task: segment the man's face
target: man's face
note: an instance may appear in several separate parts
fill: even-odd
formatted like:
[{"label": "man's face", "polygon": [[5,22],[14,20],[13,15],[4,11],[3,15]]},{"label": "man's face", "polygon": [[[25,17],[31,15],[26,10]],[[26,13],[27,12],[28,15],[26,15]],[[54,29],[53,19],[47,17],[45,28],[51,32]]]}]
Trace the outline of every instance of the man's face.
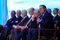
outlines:
[{"label": "man's face", "polygon": [[18,9],[16,13],[18,17],[19,16],[21,15],[21,11],[19,10]]},{"label": "man's face", "polygon": [[25,17],[26,15],[26,11],[22,11],[22,16]]},{"label": "man's face", "polygon": [[53,11],[53,14],[58,14],[57,10],[55,8]]},{"label": "man's face", "polygon": [[51,9],[47,9],[48,12],[51,13]]},{"label": "man's face", "polygon": [[33,16],[34,15],[36,17],[40,16],[39,15],[39,13],[38,12],[34,12]]},{"label": "man's face", "polygon": [[58,12],[60,16],[60,9]]},{"label": "man's face", "polygon": [[14,11],[11,12],[11,17],[13,18],[15,15]]},{"label": "man's face", "polygon": [[44,13],[45,12],[45,8],[44,10],[43,5],[42,7],[41,5],[39,9],[40,13]]},{"label": "man's face", "polygon": [[29,10],[29,14],[32,15],[33,15],[34,11],[31,7]]}]

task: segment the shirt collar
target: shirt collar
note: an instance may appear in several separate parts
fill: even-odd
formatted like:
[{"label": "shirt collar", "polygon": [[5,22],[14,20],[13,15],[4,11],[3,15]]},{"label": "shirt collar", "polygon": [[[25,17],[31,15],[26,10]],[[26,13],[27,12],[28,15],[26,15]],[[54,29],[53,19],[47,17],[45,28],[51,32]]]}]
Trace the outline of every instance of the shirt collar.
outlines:
[{"label": "shirt collar", "polygon": [[28,16],[23,17],[23,16],[20,17],[25,18]]},{"label": "shirt collar", "polygon": [[54,17],[58,16],[56,15],[58,14],[54,15]]}]

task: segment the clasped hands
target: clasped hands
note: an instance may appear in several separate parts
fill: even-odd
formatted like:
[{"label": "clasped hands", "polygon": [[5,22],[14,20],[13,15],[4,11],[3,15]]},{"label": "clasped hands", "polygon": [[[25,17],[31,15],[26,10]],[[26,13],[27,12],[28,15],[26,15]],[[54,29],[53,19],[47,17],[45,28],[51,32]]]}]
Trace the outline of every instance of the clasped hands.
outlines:
[{"label": "clasped hands", "polygon": [[13,25],[14,30],[15,29],[19,29],[23,30],[27,28],[27,26],[25,26]]}]

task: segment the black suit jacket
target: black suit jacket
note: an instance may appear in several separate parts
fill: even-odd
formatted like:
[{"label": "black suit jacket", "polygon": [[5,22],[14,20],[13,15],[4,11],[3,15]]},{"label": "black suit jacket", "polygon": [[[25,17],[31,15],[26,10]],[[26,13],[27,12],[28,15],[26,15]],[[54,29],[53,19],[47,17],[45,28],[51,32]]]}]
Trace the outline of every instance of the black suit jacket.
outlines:
[{"label": "black suit jacket", "polygon": [[38,28],[37,19],[38,18],[34,18],[34,21],[31,20],[29,24],[28,23],[28,28]]},{"label": "black suit jacket", "polygon": [[14,28],[12,26],[16,24],[15,22],[17,18],[15,16],[14,18],[10,18],[7,22],[6,25],[8,30],[10,30]]},{"label": "black suit jacket", "polygon": [[53,23],[54,25],[53,20],[53,16],[49,13],[46,11],[43,16],[42,14],[39,18],[42,20],[39,22],[41,29],[53,29],[54,27]]},{"label": "black suit jacket", "polygon": [[21,26],[25,26],[29,20],[29,17],[27,15],[26,17],[22,22],[21,21],[19,25]]},{"label": "black suit jacket", "polygon": [[60,27],[60,19],[59,15],[55,15],[57,16],[53,19],[54,21],[54,25],[55,23],[57,27]]},{"label": "black suit jacket", "polygon": [[18,25],[21,21],[23,18],[20,16],[16,19],[15,24],[16,25]]}]

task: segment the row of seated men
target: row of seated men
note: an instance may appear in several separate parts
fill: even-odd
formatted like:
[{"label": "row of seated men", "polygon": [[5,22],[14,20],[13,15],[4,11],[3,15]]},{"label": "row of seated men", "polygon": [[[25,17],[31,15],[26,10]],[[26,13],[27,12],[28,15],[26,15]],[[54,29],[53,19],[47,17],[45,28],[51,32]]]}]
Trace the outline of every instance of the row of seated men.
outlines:
[{"label": "row of seated men", "polygon": [[[29,15],[30,15],[30,17],[27,16],[27,11],[25,10],[20,11],[20,10],[17,10],[17,12],[16,12],[13,10],[11,11],[11,18],[7,21],[6,25],[5,24],[6,28],[4,29],[4,31],[2,31],[2,35],[1,35],[1,38],[0,38],[1,40],[54,40],[54,38],[53,38],[53,33],[54,33],[54,31],[56,31],[57,38],[59,39],[59,29],[60,29],[60,10],[58,8],[55,8],[53,9],[53,15],[51,14],[51,9],[47,9],[45,5],[41,5],[39,6],[39,10],[35,10],[33,7],[29,8]],[[40,36],[40,39],[37,37]],[[40,33],[40,35],[38,35]],[[10,34],[12,34],[10,35]],[[17,15],[17,16],[16,16]],[[50,29],[50,30],[49,29]],[[40,30],[40,31],[39,31]],[[57,30],[57,31],[56,30]],[[58,35],[57,35],[58,34]]]}]

